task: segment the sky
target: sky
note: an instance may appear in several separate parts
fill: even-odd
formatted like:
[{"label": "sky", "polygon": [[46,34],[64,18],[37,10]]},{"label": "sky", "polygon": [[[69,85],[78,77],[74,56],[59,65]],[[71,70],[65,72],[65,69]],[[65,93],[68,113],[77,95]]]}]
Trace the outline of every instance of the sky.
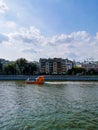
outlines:
[{"label": "sky", "polygon": [[34,61],[38,61],[40,57],[41,58],[55,58],[53,57],[62,58],[67,58],[73,60],[79,60],[77,61],[85,60],[89,58],[94,58],[92,59],[98,60],[98,0],[0,0],[0,58],[3,58],[9,60],[15,60],[22,57],[28,59],[26,60]]}]

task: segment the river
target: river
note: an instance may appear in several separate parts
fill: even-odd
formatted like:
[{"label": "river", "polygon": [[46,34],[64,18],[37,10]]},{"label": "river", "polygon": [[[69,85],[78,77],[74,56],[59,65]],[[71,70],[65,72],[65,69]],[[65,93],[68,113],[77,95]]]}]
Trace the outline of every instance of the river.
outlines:
[{"label": "river", "polygon": [[98,82],[48,82],[42,85],[28,85],[23,82],[19,81],[0,81],[0,130],[98,130]]}]

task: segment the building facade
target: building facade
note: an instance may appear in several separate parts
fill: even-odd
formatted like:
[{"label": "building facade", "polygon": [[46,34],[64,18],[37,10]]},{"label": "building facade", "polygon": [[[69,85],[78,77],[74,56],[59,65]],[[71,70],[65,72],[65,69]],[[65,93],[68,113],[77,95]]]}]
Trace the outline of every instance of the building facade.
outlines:
[{"label": "building facade", "polygon": [[70,69],[71,69],[73,64],[71,63],[73,62],[67,59],[57,58],[55,58],[51,59],[53,58],[45,59],[40,58],[39,62],[40,68],[40,73],[45,74],[66,74],[66,72]]},{"label": "building facade", "polygon": [[83,62],[82,66],[87,72],[92,69],[96,71],[97,73],[98,71],[98,64],[96,63],[86,63],[84,64]]}]

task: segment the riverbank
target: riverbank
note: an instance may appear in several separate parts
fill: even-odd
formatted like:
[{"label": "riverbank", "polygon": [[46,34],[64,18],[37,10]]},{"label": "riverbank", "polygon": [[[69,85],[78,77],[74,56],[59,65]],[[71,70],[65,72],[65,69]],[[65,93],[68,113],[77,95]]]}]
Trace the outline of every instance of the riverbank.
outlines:
[{"label": "riverbank", "polygon": [[[45,81],[98,81],[98,76],[76,76],[62,75],[45,75]],[[5,80],[9,80],[7,81],[14,80],[23,80],[24,82],[27,78],[31,78],[29,79],[33,80],[38,77],[37,76],[37,75],[32,76],[24,75],[0,75],[0,81]]]}]

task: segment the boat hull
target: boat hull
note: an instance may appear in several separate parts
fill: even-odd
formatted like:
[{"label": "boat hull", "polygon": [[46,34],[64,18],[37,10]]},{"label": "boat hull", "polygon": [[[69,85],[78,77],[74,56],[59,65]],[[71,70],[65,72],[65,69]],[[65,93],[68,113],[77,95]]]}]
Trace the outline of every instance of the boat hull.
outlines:
[{"label": "boat hull", "polygon": [[42,84],[44,83],[39,83],[35,81],[26,81],[26,84]]}]

